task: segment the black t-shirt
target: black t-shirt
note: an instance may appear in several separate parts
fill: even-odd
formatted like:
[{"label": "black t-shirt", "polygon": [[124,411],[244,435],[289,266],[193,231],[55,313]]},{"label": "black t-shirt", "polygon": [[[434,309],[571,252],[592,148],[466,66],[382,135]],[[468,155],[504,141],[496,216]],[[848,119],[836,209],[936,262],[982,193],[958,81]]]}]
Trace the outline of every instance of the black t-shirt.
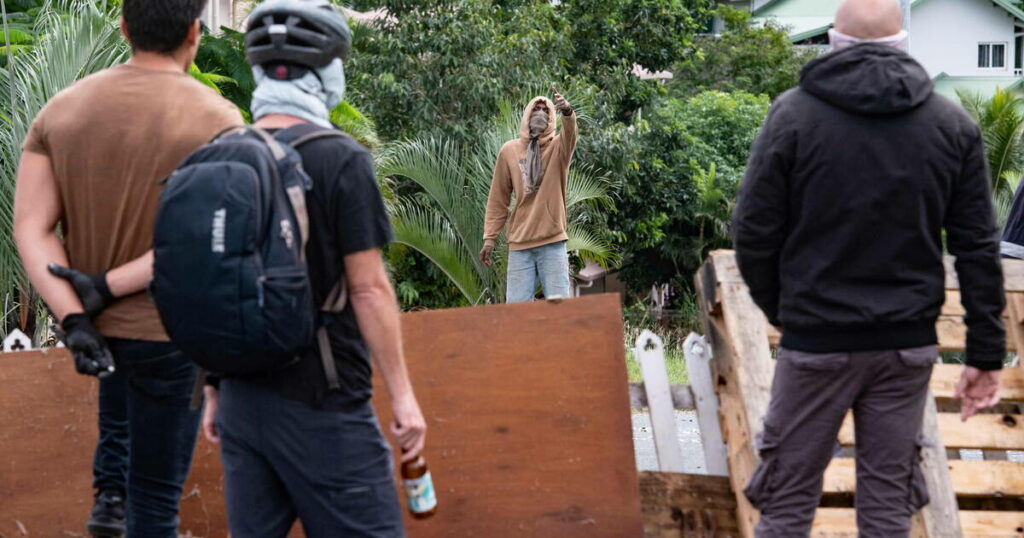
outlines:
[{"label": "black t-shirt", "polygon": [[[384,204],[376,182],[372,158],[368,151],[353,139],[332,137],[313,141],[298,148],[304,168],[312,180],[313,186],[306,196],[310,225],[310,237],[307,246],[307,263],[316,305],[322,305],[332,289],[344,273],[344,257],[350,254],[385,246],[392,241],[393,236]],[[326,409],[347,409],[364,402],[372,395],[372,369],[369,351],[361,335],[352,306],[348,304],[340,314],[328,315],[326,322],[342,390],[329,392],[319,352],[315,346],[304,353],[298,362],[281,371],[255,381],[281,391],[284,396]],[[285,136],[291,139],[323,129],[315,125],[306,124],[290,128]]]}]

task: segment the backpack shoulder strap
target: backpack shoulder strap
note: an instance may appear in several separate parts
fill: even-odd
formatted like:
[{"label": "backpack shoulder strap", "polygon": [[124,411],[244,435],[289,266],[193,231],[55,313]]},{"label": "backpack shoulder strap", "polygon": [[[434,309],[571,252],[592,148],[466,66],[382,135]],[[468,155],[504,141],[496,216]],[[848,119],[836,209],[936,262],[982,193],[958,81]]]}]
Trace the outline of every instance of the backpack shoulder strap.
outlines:
[{"label": "backpack shoulder strap", "polygon": [[317,140],[329,138],[341,138],[343,139],[349,137],[345,134],[335,130],[325,130],[323,131],[315,132],[304,135],[290,142],[291,146],[296,149],[306,144]]}]

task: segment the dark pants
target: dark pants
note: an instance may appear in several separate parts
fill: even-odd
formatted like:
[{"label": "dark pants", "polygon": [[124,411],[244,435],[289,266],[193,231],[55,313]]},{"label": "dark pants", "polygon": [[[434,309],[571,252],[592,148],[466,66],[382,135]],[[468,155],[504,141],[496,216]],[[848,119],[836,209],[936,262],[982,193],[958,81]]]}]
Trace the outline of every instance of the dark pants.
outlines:
[{"label": "dark pants", "polygon": [[762,512],[755,536],[766,538],[808,536],[821,495],[823,474],[837,449],[836,438],[845,415],[852,407],[855,423],[857,482],[856,491],[857,520],[860,538],[899,538],[909,535],[912,515],[929,501],[920,468],[920,433],[932,366],[938,357],[936,347],[928,346],[904,350],[816,354],[780,349],[775,371],[770,408],[764,420],[764,431],[759,441],[761,461],[745,490],[746,497]]},{"label": "dark pants", "polygon": [[126,494],[129,538],[177,538],[179,502],[190,465],[198,431],[200,412],[189,409],[196,373],[196,367],[171,343],[116,339],[107,339],[116,364],[116,373],[100,382],[99,409],[99,440],[94,457],[94,486],[98,489],[116,489]]},{"label": "dark pants", "polygon": [[284,538],[298,517],[308,538],[363,537],[387,538],[404,537],[401,511],[396,494],[390,449],[381,433],[372,407],[366,403],[351,411],[317,410],[304,403],[286,398],[275,391],[244,380],[226,379],[221,381],[217,421],[221,441],[229,526],[233,538]]}]

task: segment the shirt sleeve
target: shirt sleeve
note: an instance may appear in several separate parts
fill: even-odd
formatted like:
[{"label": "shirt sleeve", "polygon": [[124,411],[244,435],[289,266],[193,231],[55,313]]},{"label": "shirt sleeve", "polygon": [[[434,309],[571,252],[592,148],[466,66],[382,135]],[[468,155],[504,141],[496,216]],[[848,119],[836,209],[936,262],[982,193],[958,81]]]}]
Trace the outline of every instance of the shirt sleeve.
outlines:
[{"label": "shirt sleeve", "polygon": [[393,235],[385,205],[377,184],[371,157],[368,152],[356,152],[341,168],[332,202],[339,253],[343,256],[385,246],[393,241]]},{"label": "shirt sleeve", "polygon": [[485,244],[493,245],[506,223],[508,217],[511,198],[512,186],[507,164],[504,161],[504,153],[502,150],[498,156],[492,178],[486,209],[484,227],[484,236]]},{"label": "shirt sleeve", "polygon": [[559,146],[563,159],[567,162],[571,159],[577,146],[578,132],[577,116],[574,110],[569,116],[562,115],[562,128],[559,135]]},{"label": "shirt sleeve", "polygon": [[50,152],[45,129],[45,107],[35,118],[22,145],[22,150],[25,151],[50,156]]},{"label": "shirt sleeve", "polygon": [[966,364],[984,370],[1000,369],[1006,352],[1005,329],[1002,316],[1005,306],[1002,269],[999,252],[999,233],[992,201],[989,174],[980,130],[974,125],[963,143],[965,149],[959,176],[953,187],[946,215],[945,224],[948,251],[955,257],[955,267],[960,284],[961,300],[966,312],[965,323],[967,327],[966,346]]},{"label": "shirt sleeve", "polygon": [[777,105],[769,115],[753,147],[745,177],[741,186],[733,219],[734,243],[738,266],[755,302],[773,325],[779,326],[779,295],[781,290],[779,270],[779,260],[786,236],[788,197],[788,176],[791,168],[792,150],[790,138],[783,128]]}]

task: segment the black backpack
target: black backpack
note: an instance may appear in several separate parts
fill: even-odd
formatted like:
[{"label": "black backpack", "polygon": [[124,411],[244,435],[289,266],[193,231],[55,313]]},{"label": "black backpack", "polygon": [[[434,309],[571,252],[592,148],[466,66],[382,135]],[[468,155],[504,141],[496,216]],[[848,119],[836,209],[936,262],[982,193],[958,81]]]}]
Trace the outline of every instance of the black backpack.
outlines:
[{"label": "black backpack", "polygon": [[[298,360],[299,354],[318,341],[330,387],[337,388],[337,374],[325,331],[316,308],[305,261],[305,246],[309,236],[305,196],[312,185],[295,148],[319,138],[346,136],[337,131],[325,129],[307,133],[286,144],[290,129],[273,135],[254,127],[228,129],[208,144],[192,153],[167,180],[161,196],[154,231],[154,265],[151,295],[170,338],[192,361],[213,374],[241,376],[274,372]],[[340,313],[346,302],[344,280],[335,286],[322,310]]]}]

